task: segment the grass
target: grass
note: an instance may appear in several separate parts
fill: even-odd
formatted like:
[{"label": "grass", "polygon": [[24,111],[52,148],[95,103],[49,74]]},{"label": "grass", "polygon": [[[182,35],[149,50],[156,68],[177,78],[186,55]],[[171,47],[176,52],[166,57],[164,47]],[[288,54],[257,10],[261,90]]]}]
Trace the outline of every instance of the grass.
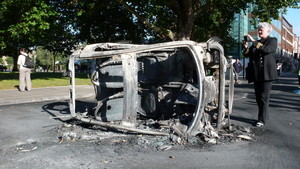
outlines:
[{"label": "grass", "polygon": [[[68,86],[70,81],[70,77],[64,77],[63,78],[62,73],[38,72],[32,72],[31,74],[32,88],[52,87],[59,86]],[[19,83],[19,72],[0,72],[0,90],[18,89]],[[78,85],[86,85],[91,84],[90,79],[88,78],[86,73],[76,73],[75,78],[75,84]]]}]

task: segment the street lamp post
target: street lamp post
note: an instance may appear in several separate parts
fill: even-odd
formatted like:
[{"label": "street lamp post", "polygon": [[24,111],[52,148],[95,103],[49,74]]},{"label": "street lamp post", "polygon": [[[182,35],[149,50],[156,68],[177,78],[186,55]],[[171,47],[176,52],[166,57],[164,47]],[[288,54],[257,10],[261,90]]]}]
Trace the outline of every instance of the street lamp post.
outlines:
[{"label": "street lamp post", "polygon": [[[241,26],[240,19],[241,21],[241,16],[242,15],[238,14],[238,45],[237,58],[240,59],[241,51],[241,43],[240,45],[241,41]],[[243,56],[243,80],[245,77],[245,59]]]},{"label": "street lamp post", "polygon": [[239,43],[238,48],[237,58],[240,59],[240,46],[241,48],[240,41],[241,41],[240,36],[241,36],[240,29],[240,14],[238,14],[238,45]]}]

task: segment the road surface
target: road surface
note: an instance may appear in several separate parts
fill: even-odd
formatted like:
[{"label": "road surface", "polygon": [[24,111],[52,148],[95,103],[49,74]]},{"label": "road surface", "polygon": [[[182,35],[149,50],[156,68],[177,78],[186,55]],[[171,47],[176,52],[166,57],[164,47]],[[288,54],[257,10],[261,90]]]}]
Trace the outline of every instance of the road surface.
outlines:
[{"label": "road surface", "polygon": [[[0,106],[1,119],[0,124],[0,169],[7,169],[20,168],[25,169],[72,168],[115,168],[201,168],[268,168],[273,169],[292,168],[290,169],[299,168],[300,164],[299,156],[300,154],[300,118],[299,95],[293,93],[293,80],[290,86],[288,84],[288,78],[274,83],[270,105],[270,122],[263,128],[257,128],[253,126],[257,116],[257,110],[252,85],[246,84],[235,85],[235,91],[233,113],[231,117],[232,124],[246,127],[250,127],[253,132],[253,141],[238,141],[215,145],[206,145],[178,146],[170,145],[168,150],[155,149],[154,145],[161,144],[163,138],[132,135],[127,136],[119,133],[115,134],[111,133],[100,135],[97,140],[88,141],[80,140],[74,140],[62,141],[58,132],[64,121],[69,119],[67,100]],[[81,99],[78,103],[83,105],[94,106],[93,98]],[[112,137],[107,141],[100,139],[104,137]],[[92,129],[82,129],[91,132],[97,132]],[[85,109],[82,105],[78,111],[82,111]],[[52,118],[58,116],[61,118]]]}]

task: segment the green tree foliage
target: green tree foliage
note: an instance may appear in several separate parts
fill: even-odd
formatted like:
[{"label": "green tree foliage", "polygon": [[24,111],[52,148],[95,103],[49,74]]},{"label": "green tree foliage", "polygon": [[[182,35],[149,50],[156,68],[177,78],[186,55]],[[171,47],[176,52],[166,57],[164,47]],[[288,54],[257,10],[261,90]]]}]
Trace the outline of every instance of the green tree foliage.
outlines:
[{"label": "green tree foliage", "polygon": [[256,0],[253,7],[252,12],[254,18],[258,18],[261,20],[259,21],[269,22],[274,19],[279,19],[279,16],[281,12],[283,13],[287,12],[287,9],[288,7],[293,8],[299,8],[299,5],[300,1],[298,0],[274,0],[270,1],[266,0]]},{"label": "green tree foliage", "polygon": [[39,46],[39,47],[36,48],[36,64],[42,67],[47,70],[47,73],[52,65],[53,66],[54,61],[54,57],[53,53],[46,49],[43,49],[45,48]]},{"label": "green tree foliage", "polygon": [[7,67],[9,69],[11,69],[13,65],[13,58],[11,57],[3,56],[1,57],[0,58],[0,65]]},{"label": "green tree foliage", "polygon": [[8,65],[7,66],[11,69],[13,67],[14,61],[12,57],[6,57],[6,61]]},{"label": "green tree foliage", "polygon": [[17,48],[24,47],[44,46],[48,51],[70,54],[75,45],[86,43],[94,43],[108,41],[113,42],[119,40],[131,40],[135,43],[140,43],[149,38],[153,42],[159,42],[177,40],[184,40],[205,41],[214,36],[218,36],[227,43],[230,42],[229,34],[231,22],[234,18],[234,14],[239,13],[249,7],[249,3],[253,4],[251,11],[254,17],[259,17],[261,21],[269,21],[272,19],[278,19],[280,11],[285,11],[286,7],[296,7],[300,0],[273,0],[271,1],[265,0],[198,0],[102,0],[38,0],[2,0],[0,3],[0,55],[14,56],[15,60],[15,68],[18,54]]},{"label": "green tree foliage", "polygon": [[1,20],[1,30],[0,28],[1,40],[2,42],[0,46],[2,50],[8,47],[11,41],[18,42],[17,46],[27,47],[35,44],[43,39],[49,33],[44,30],[49,30],[54,21],[49,18],[58,15],[46,1],[40,0],[5,0],[1,2],[0,14]]},{"label": "green tree foliage", "polygon": [[18,53],[18,48],[23,47],[28,47],[33,46],[39,43],[45,43],[45,37],[49,36],[49,31],[55,20],[53,18],[59,15],[53,10],[53,9],[49,2],[44,0],[4,0],[0,2],[0,49],[1,53],[9,56],[13,56],[15,61],[15,68],[17,67],[16,64]]},{"label": "green tree foliage", "polygon": [[53,52],[49,50],[44,48],[45,47],[37,46],[35,52],[36,50],[35,56],[36,54],[36,64],[42,67],[48,72],[49,70],[53,70],[54,73],[55,71],[55,67],[56,63],[64,63],[65,61],[63,56],[64,54],[60,52]]},{"label": "green tree foliage", "polygon": [[3,57],[0,57],[0,65],[4,65],[4,61]]},{"label": "green tree foliage", "polygon": [[141,40],[147,36],[145,32],[147,28],[145,25],[138,23],[138,20],[122,5],[112,0],[86,0],[82,1],[74,1],[74,3],[69,3],[64,1],[60,1],[55,6],[60,6],[59,11],[63,16],[69,20],[60,20],[68,25],[67,29],[75,35],[77,41],[81,43],[93,43],[107,41],[127,40],[131,40],[136,43],[141,43]]},{"label": "green tree foliage", "polygon": [[296,7],[300,0],[274,0],[270,1],[264,0],[246,0],[242,1],[238,0],[154,0],[150,1],[146,0],[115,0],[124,6],[130,12],[136,16],[140,21],[151,29],[158,33],[159,37],[171,40],[198,40],[202,41],[213,36],[218,36],[223,39],[228,37],[228,32],[230,29],[230,24],[234,18],[234,14],[239,13],[247,8],[249,3],[252,3],[254,7],[252,11],[254,17],[258,17],[263,21],[269,21],[272,19],[278,19],[279,13],[287,7]]}]

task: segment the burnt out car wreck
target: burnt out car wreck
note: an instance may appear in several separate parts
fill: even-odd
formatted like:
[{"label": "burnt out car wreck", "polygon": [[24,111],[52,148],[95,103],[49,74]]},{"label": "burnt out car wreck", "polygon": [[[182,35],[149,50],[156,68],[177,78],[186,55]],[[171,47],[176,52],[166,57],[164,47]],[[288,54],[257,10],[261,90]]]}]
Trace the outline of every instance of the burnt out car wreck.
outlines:
[{"label": "burnt out car wreck", "polygon": [[[178,41],[146,45],[141,45],[114,43],[102,43],[89,45],[80,50],[75,51],[70,57],[69,63],[70,79],[70,99],[69,106],[72,117],[84,123],[120,130],[144,134],[165,135],[176,134],[182,137],[194,136],[209,130],[213,130],[212,121],[216,121],[216,127],[219,128],[224,117],[229,111],[225,104],[225,72],[227,69],[227,62],[224,56],[223,48],[218,38],[213,38],[206,42],[198,43],[191,41]],[[95,106],[84,112],[76,112],[75,97],[75,74],[74,61],[77,59],[96,59],[96,67],[90,77],[95,88],[96,100]]]}]

